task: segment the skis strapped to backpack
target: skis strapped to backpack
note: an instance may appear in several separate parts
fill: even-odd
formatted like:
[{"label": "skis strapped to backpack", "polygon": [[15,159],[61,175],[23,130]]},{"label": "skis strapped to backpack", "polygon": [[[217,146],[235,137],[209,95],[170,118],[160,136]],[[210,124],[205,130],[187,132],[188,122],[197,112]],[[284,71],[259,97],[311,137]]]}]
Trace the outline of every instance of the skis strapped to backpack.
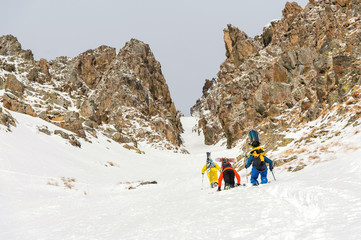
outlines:
[{"label": "skis strapped to backpack", "polygon": [[209,161],[208,159],[206,165],[207,163],[207,171],[210,172],[211,168],[214,167],[215,167],[215,165],[213,161],[214,160],[209,159]]},{"label": "skis strapped to backpack", "polygon": [[225,162],[223,161],[235,162],[236,159],[234,158],[216,158],[215,161],[218,162]]}]

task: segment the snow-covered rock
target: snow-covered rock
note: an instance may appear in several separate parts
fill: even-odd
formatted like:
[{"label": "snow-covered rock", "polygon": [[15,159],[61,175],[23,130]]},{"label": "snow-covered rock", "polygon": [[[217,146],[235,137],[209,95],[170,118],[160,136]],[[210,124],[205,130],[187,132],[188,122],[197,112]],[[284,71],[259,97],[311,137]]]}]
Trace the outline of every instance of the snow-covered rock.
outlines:
[{"label": "snow-covered rock", "polygon": [[120,143],[132,144],[135,149],[139,141],[146,141],[159,148],[178,151],[181,147],[180,135],[182,128],[179,118],[180,114],[176,109],[172,100],[159,63],[155,58],[148,45],[136,39],[131,40],[116,54],[115,49],[107,46],[101,46],[96,49],[89,50],[74,58],[60,57],[50,61],[43,59],[39,61],[34,61],[30,50],[22,50],[21,45],[14,36],[8,35],[0,38],[0,86],[3,90],[0,96],[4,107],[10,110],[15,111],[44,119],[72,132],[85,139],[100,133]]},{"label": "snow-covered rock", "polygon": [[[199,129],[205,134],[205,144],[213,144],[226,140],[229,148],[234,147],[245,140],[249,131],[255,129],[263,133],[262,143],[270,149],[280,146],[279,142],[283,142],[284,135],[278,133],[324,116],[324,112],[328,110],[335,104],[343,105],[351,94],[359,90],[361,85],[361,49],[360,45],[361,23],[361,5],[360,1],[347,0],[343,1],[321,1],[312,1],[303,9],[294,2],[286,4],[280,20],[271,22],[260,36],[250,38],[242,31],[231,25],[224,30],[224,36],[227,59],[221,64],[217,79],[205,81],[203,95],[191,109],[192,116],[200,117]],[[355,98],[355,103],[359,103],[360,98]]]}]

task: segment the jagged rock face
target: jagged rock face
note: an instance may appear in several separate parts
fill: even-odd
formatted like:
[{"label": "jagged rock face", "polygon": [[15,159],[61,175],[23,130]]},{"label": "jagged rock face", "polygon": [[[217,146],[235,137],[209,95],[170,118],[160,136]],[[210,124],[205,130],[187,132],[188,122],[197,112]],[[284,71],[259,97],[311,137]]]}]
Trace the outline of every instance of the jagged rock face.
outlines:
[{"label": "jagged rock face", "polygon": [[[137,106],[134,113],[140,120],[140,122],[145,122],[145,127],[149,127],[155,131],[160,125],[162,129],[161,135],[170,141],[174,145],[179,146],[181,143],[179,136],[181,128],[176,110],[164,78],[161,71],[161,67],[158,61],[154,57],[148,45],[138,40],[132,39],[120,51],[111,65],[106,75],[100,83],[95,93],[91,98],[98,106],[98,112],[102,115],[108,113],[109,117],[113,120],[118,129],[128,129],[132,119],[127,116],[133,107]],[[136,134],[141,137],[147,134],[151,134],[151,132],[146,133],[142,132]],[[152,121],[146,121],[149,117]]]},{"label": "jagged rock face", "polygon": [[115,57],[116,53],[115,49],[107,46],[101,46],[94,50],[89,50],[83,53],[78,56],[70,63],[71,67],[71,73],[70,78],[71,76],[70,82],[74,83],[75,82],[83,81],[90,89],[95,89],[103,76],[104,73],[108,68],[111,63]]},{"label": "jagged rock face", "polygon": [[2,109],[2,107],[0,107],[0,123],[5,126],[6,126],[8,131],[10,131],[10,126],[16,126],[16,121],[12,116]]},{"label": "jagged rock face", "polygon": [[33,55],[31,51],[29,50],[23,50],[20,43],[18,42],[17,38],[11,35],[7,35],[0,38],[0,55],[9,56],[19,56],[27,60],[33,60]]},{"label": "jagged rock face", "polygon": [[204,132],[206,144],[213,144],[226,137],[228,147],[232,147],[238,140],[243,139],[248,131],[254,128],[262,132],[265,137],[263,143],[272,147],[282,140],[282,136],[276,134],[276,130],[280,132],[293,125],[313,120],[320,116],[324,110],[335,104],[344,102],[346,94],[361,85],[361,22],[360,18],[361,8],[360,1],[352,0],[321,0],[317,2],[311,0],[304,9],[295,3],[287,3],[281,20],[274,21],[264,28],[262,35],[250,38],[242,31],[231,25],[224,30],[224,36],[227,60],[222,63],[217,79],[211,81],[207,80],[204,89],[203,95],[191,109],[192,116],[200,116],[199,128]]},{"label": "jagged rock face", "polygon": [[89,50],[74,58],[60,57],[48,62],[47,60],[34,61],[30,50],[24,51],[15,37],[8,35],[0,38],[0,86],[6,91],[1,97],[3,101],[3,106],[11,110],[39,117],[75,133],[79,136],[85,138],[101,133],[121,143],[132,143],[136,146],[138,141],[146,141],[157,147],[178,150],[181,144],[180,134],[183,130],[180,121],[180,113],[176,110],[170,94],[159,63],[155,58],[148,45],[132,38],[117,55],[115,49],[107,46],[101,46],[97,49]]},{"label": "jagged rock face", "polygon": [[228,28],[224,30],[224,38],[226,50],[226,57],[231,61],[237,66],[238,66],[251,56],[256,53],[259,49],[258,45],[254,43],[254,41],[247,36],[246,33],[235,28],[228,24]]}]

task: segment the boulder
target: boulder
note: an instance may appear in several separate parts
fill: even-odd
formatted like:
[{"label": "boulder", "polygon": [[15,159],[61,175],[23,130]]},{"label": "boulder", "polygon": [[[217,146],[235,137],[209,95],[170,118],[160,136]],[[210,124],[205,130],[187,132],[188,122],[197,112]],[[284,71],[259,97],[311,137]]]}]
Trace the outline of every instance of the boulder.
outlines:
[{"label": "boulder", "polygon": [[351,57],[343,55],[339,55],[334,57],[333,58],[333,68],[335,72],[339,77],[343,75],[347,70],[351,68],[351,63],[352,65],[353,60]]},{"label": "boulder", "polygon": [[8,94],[4,94],[3,99],[3,106],[8,109],[12,111],[14,111],[30,115],[31,116],[36,117],[36,114],[31,105],[24,103],[21,101],[16,97]]},{"label": "boulder", "polygon": [[288,2],[285,4],[285,8],[282,11],[282,15],[283,21],[285,21],[288,27],[289,26],[290,26],[294,20],[303,9],[302,7],[297,4],[297,2]]},{"label": "boulder", "polygon": [[258,46],[254,43],[253,39],[249,38],[246,33],[229,24],[228,26],[227,24],[227,29],[224,29],[224,38],[226,50],[226,57],[230,59],[231,62],[238,66],[242,63],[247,59],[258,51]]},{"label": "boulder", "polygon": [[80,114],[82,117],[89,118],[93,118],[93,120],[96,113],[96,108],[94,102],[88,101],[90,100],[85,100],[82,104],[80,108]]},{"label": "boulder", "polygon": [[11,91],[14,94],[19,97],[23,95],[25,90],[25,88],[24,84],[19,81],[18,80],[15,75],[9,74],[6,81],[5,85],[5,89],[7,89]]},{"label": "boulder", "polygon": [[10,128],[10,126],[16,126],[16,121],[10,114],[6,112],[0,107],[0,124],[1,124],[7,127],[8,128]]}]

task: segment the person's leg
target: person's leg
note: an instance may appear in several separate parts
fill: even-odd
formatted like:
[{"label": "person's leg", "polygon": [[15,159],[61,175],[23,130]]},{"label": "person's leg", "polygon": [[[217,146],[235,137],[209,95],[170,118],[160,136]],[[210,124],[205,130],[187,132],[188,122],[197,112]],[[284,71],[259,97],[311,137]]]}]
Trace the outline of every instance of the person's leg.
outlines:
[{"label": "person's leg", "polygon": [[218,184],[218,175],[217,170],[214,166],[214,168],[211,168],[210,173],[210,177],[211,187],[216,187]]},{"label": "person's leg", "polygon": [[235,179],[234,181],[235,175],[233,170],[231,171],[230,172],[230,185],[232,189],[235,185]]},{"label": "person's leg", "polygon": [[231,177],[230,170],[227,170],[223,172],[223,177],[225,178],[223,178],[225,182],[225,189],[227,189],[231,186],[231,182],[230,177]]},{"label": "person's leg", "polygon": [[211,174],[211,173],[207,171],[207,175],[211,186],[212,183]]},{"label": "person's leg", "polygon": [[267,174],[267,167],[266,170],[265,170],[261,172],[260,171],[261,179],[261,184],[265,184],[268,183]]},{"label": "person's leg", "polygon": [[252,184],[257,184],[257,185],[259,184],[258,179],[257,181],[259,175],[259,171],[254,167],[252,167],[251,176],[251,180],[250,180]]}]

